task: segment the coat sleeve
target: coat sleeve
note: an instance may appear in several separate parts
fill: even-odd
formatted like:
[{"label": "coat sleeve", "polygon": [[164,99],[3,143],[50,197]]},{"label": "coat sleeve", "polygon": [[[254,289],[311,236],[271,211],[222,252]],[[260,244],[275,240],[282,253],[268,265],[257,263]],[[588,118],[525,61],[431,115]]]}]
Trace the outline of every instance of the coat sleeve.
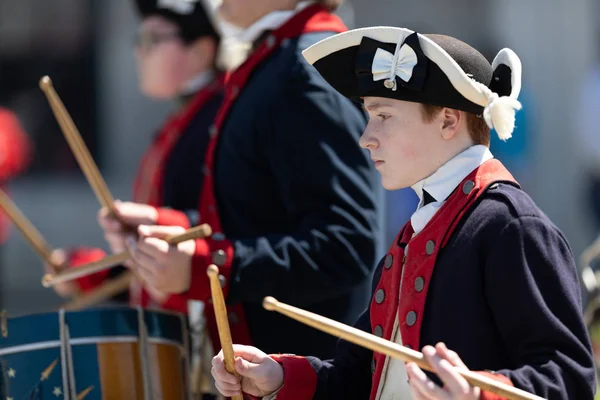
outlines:
[{"label": "coat sleeve", "polygon": [[378,222],[378,180],[368,158],[358,145],[358,140],[365,126],[364,115],[358,106],[318,82],[312,82],[305,77],[290,77],[280,99],[276,99],[270,110],[268,122],[263,122],[259,134],[265,147],[265,156],[269,158],[270,172],[277,185],[277,194],[286,210],[291,230],[252,237],[228,238],[234,245],[234,254],[229,301],[260,302],[265,295],[272,295],[283,301],[298,305],[321,301],[347,291],[370,276],[375,263]]},{"label": "coat sleeve", "polygon": [[[371,390],[372,378],[371,364],[374,352],[343,340],[339,340],[334,359],[325,361],[312,357],[301,357],[286,355],[272,356],[284,367],[284,385],[276,395],[276,400],[303,400],[308,398],[319,399],[368,399]],[[353,327],[371,333],[370,312],[368,306]],[[381,275],[382,262],[380,262],[373,277],[373,289],[377,284]]]},{"label": "coat sleeve", "polygon": [[570,248],[560,231],[546,219],[536,216],[522,216],[511,221],[504,227],[486,261],[484,277],[486,296],[498,329],[514,364],[510,367],[496,372],[509,378],[514,386],[550,399],[592,399],[595,391],[595,373],[589,336],[582,317],[580,291],[576,268]]}]

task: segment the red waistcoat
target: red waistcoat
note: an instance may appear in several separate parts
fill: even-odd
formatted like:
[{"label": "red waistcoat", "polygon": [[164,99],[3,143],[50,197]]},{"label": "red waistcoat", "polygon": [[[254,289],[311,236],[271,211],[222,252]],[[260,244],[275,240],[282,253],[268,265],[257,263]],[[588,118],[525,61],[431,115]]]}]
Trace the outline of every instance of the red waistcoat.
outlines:
[{"label": "red waistcoat", "polygon": [[[460,221],[490,185],[499,182],[517,182],[499,161],[493,159],[484,163],[465,178],[420,233],[412,237],[414,232],[409,221],[401,230],[385,258],[380,280],[371,300],[370,308],[371,328],[374,333],[388,340],[393,340],[392,336],[396,316],[398,316],[399,326],[403,345],[416,350],[421,349],[420,332],[423,319],[428,288],[439,252],[446,244]],[[374,352],[373,360],[374,371],[372,381],[371,400],[376,398],[385,362],[385,356]],[[408,243],[406,255],[399,243]]]}]

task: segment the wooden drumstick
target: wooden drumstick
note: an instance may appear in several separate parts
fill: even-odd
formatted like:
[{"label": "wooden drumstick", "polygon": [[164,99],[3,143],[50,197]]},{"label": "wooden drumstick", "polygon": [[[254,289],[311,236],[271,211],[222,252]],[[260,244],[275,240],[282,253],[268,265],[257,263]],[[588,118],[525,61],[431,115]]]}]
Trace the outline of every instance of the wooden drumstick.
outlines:
[{"label": "wooden drumstick", "polygon": [[[423,354],[366,332],[313,313],[282,303],[271,297],[266,297],[263,302],[263,307],[268,310],[278,312],[302,323],[329,334],[376,352],[408,362],[415,362],[420,368],[431,372],[435,372],[424,358]],[[543,398],[500,382],[472,371],[457,369],[455,370],[472,385],[494,393],[511,400],[543,400]]]},{"label": "wooden drumstick", "polygon": [[49,77],[46,76],[40,79],[40,87],[46,96],[53,112],[69,145],[94,192],[101,205],[108,208],[113,216],[117,215],[115,210],[112,196],[93,159],[73,121],[55,90]]},{"label": "wooden drumstick", "polygon": [[127,290],[134,276],[133,272],[127,271],[117,277],[106,282],[94,290],[83,294],[62,306],[61,308],[67,311],[81,310],[102,302],[113,297],[118,294]]},{"label": "wooden drumstick", "polygon": [[51,255],[52,253],[52,248],[45,240],[40,232],[35,227],[25,216],[16,205],[4,191],[0,189],[0,206],[19,230],[30,245],[43,261],[56,268],[59,267],[54,265]]},{"label": "wooden drumstick", "polygon": [[[106,270],[121,264],[130,258],[129,251],[116,254],[105,257],[101,260],[65,270],[56,274],[46,274],[42,280],[43,287],[50,287],[60,283],[66,282],[102,271]],[[187,230],[183,233],[178,235],[172,235],[165,238],[165,241],[171,245],[175,245],[188,240],[206,238],[212,234],[212,230],[209,224],[203,224]],[[95,290],[102,290],[101,294],[92,294],[95,292],[90,292],[84,295],[93,299],[98,298],[100,301],[118,294],[115,290],[122,286],[116,284],[111,290],[99,288]],[[82,301],[91,301],[84,298]]]},{"label": "wooden drumstick", "polygon": [[[224,357],[225,367],[228,372],[234,375],[241,381],[241,378],[235,370],[235,360],[231,335],[225,302],[219,278],[219,269],[215,264],[208,266],[207,273],[210,279],[210,283],[212,299],[221,345]],[[243,395],[238,395],[231,398],[235,400],[243,400]]]}]

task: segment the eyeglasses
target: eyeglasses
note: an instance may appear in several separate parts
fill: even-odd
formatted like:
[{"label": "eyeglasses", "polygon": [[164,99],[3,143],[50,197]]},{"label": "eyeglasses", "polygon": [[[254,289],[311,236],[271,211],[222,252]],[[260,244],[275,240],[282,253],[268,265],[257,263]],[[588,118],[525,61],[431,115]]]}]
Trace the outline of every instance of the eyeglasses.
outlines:
[{"label": "eyeglasses", "polygon": [[135,46],[136,46],[145,51],[149,50],[161,43],[172,40],[178,40],[182,38],[178,32],[167,32],[163,33],[147,32],[138,32],[135,38]]}]

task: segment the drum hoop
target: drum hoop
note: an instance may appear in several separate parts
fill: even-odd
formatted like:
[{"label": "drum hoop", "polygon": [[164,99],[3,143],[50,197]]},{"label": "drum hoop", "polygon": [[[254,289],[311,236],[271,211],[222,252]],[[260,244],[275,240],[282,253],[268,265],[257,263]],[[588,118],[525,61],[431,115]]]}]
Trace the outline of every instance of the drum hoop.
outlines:
[{"label": "drum hoop", "polygon": [[[115,336],[111,337],[91,337],[72,339],[70,341],[71,346],[75,346],[95,344],[118,343],[133,343],[137,342],[139,338],[135,336]],[[0,356],[8,355],[59,347],[61,346],[61,340],[55,340],[53,341],[47,341],[30,344],[20,345],[0,349]],[[160,338],[154,338],[150,337],[147,342],[150,344],[158,344],[174,346],[178,348],[183,355],[186,349],[182,344],[168,339]]]}]

